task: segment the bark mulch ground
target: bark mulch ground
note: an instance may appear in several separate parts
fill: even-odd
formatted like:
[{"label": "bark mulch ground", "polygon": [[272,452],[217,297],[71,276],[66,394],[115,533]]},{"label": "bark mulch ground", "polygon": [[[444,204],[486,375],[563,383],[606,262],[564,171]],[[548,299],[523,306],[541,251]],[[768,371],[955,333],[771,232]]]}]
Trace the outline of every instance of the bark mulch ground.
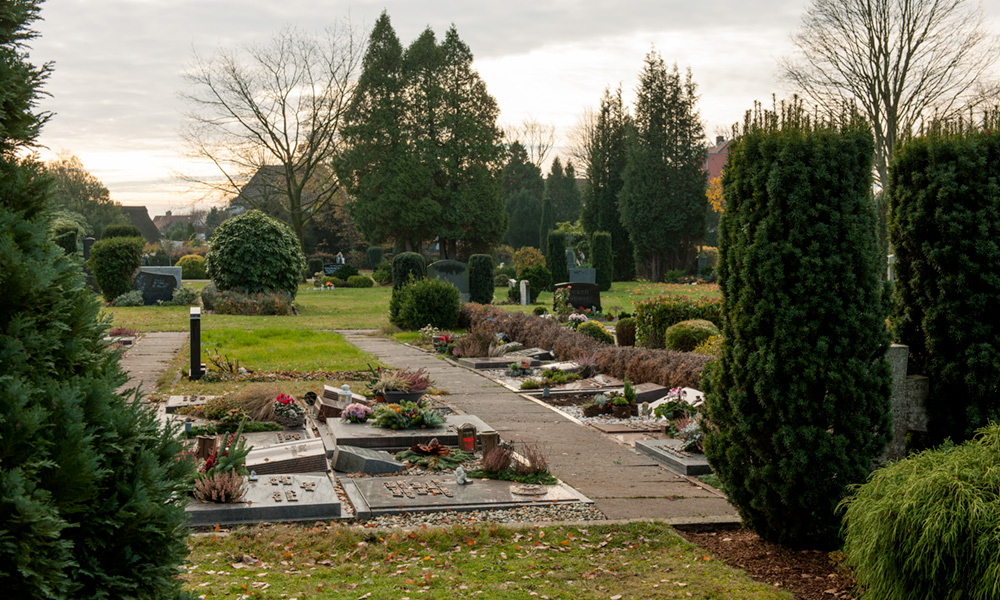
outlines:
[{"label": "bark mulch ground", "polygon": [[831,553],[809,550],[794,550],[762,540],[754,532],[744,529],[726,529],[709,532],[678,531],[685,539],[703,548],[728,565],[745,571],[753,579],[791,591],[797,600],[855,600],[853,593],[854,581],[847,569],[841,565],[841,556],[838,552]]}]

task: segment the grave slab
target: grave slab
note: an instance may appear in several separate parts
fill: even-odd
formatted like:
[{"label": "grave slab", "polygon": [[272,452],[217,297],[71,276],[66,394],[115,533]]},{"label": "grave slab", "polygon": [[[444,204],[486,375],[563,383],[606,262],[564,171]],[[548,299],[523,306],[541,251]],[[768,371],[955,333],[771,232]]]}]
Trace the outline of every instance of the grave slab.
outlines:
[{"label": "grave slab", "polygon": [[187,395],[181,396],[177,396],[169,396],[164,407],[165,413],[170,414],[176,412],[178,408],[188,407],[203,406],[206,402],[215,396],[205,396]]},{"label": "grave slab", "polygon": [[634,443],[636,450],[653,458],[669,469],[683,475],[694,476],[708,474],[712,472],[707,460],[702,454],[690,453],[680,450],[681,441],[669,439],[667,440],[639,440]]},{"label": "grave slab", "polygon": [[247,482],[247,492],[243,502],[230,504],[203,503],[193,500],[186,508],[189,526],[229,525],[264,522],[308,521],[332,519],[341,517],[341,504],[332,482],[324,473],[304,474],[276,474],[258,477],[257,482]]},{"label": "grave slab", "polygon": [[495,433],[494,429],[477,417],[470,415],[445,415],[445,425],[437,428],[393,430],[376,427],[369,423],[351,423],[340,420],[328,420],[325,427],[318,428],[328,449],[332,449],[338,446],[351,446],[395,452],[407,449],[416,444],[426,444],[436,438],[441,445],[458,446],[457,426],[468,423],[474,425],[478,433]]},{"label": "grave slab", "polygon": [[580,369],[580,365],[574,362],[568,361],[566,362],[558,362],[545,365],[544,369],[552,369],[561,371],[566,372],[577,373]]},{"label": "grave slab", "polygon": [[[504,369],[512,362],[520,362],[521,355],[509,355],[504,357],[488,357],[470,358],[472,357],[460,358],[458,361],[460,365],[473,369],[481,370]],[[542,363],[537,359],[529,358],[529,367],[538,367]]]},{"label": "grave slab", "polygon": [[337,446],[334,461],[335,469],[340,472],[349,473],[380,474],[392,474],[406,470],[404,463],[395,459],[389,452],[358,447],[348,446]]},{"label": "grave slab", "polygon": [[514,482],[487,480],[474,480],[468,485],[457,485],[453,474],[375,478],[357,478],[341,477],[339,481],[350,499],[360,520],[366,520],[382,515],[412,512],[465,511],[500,509],[539,504],[550,505],[558,503],[579,503],[592,504],[591,500],[566,484],[559,484],[548,486],[528,486]]},{"label": "grave slab", "polygon": [[246,457],[246,468],[260,474],[291,473],[324,472],[328,470],[327,453],[323,440],[318,438],[297,442],[284,443],[258,449],[252,449]]},{"label": "grave slab", "polygon": [[529,348],[511,352],[508,356],[514,356],[532,358],[541,361],[550,361],[556,359],[549,350],[538,348]]},{"label": "grave slab", "polygon": [[661,427],[649,424],[649,422],[635,423],[624,422],[620,423],[607,423],[596,421],[592,421],[587,424],[604,433],[611,434],[653,433],[661,431]]},{"label": "grave slab", "polygon": [[304,428],[290,429],[281,431],[245,433],[241,435],[246,441],[247,446],[252,446],[254,450],[258,450],[262,449],[290,443],[303,442],[308,440],[312,437],[311,433]]}]

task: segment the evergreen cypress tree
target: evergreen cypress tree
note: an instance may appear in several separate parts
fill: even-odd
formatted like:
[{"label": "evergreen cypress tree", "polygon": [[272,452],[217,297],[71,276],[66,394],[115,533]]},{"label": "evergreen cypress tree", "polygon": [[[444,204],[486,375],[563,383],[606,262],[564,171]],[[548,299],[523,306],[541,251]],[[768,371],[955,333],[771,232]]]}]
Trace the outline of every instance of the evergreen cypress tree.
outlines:
[{"label": "evergreen cypress tree", "polygon": [[527,246],[539,247],[539,232],[545,183],[539,168],[531,162],[524,146],[520,142],[515,142],[509,147],[507,161],[504,167],[502,184],[505,201],[505,207],[509,220],[509,226],[505,238],[508,244],[515,248]]},{"label": "evergreen cypress tree", "polygon": [[889,428],[889,370],[885,355],[888,343],[880,276],[875,214],[870,196],[874,147],[870,130],[860,117],[849,114],[836,123],[812,123],[797,103],[775,112],[751,113],[733,144],[723,181],[727,209],[721,223],[719,272],[724,299],[722,355],[704,377],[711,427],[704,452],[745,523],[765,539],[795,546],[830,547],[836,544],[841,523],[835,509],[852,483],[862,483],[887,440]]},{"label": "evergreen cypress tree", "polygon": [[595,232],[591,241],[592,263],[595,270],[596,282],[602,291],[607,291],[611,289],[613,272],[613,262],[612,243],[610,234],[606,232]]},{"label": "evergreen cypress tree", "polygon": [[633,247],[627,232],[622,224],[618,205],[620,192],[624,184],[623,175],[627,157],[626,133],[631,121],[622,101],[622,93],[620,88],[613,93],[607,88],[602,99],[593,138],[589,149],[590,157],[587,175],[586,202],[582,214],[583,226],[589,238],[596,231],[606,231],[612,235],[614,259],[614,279],[618,281],[631,281],[635,275],[635,261]]},{"label": "evergreen cypress tree", "polygon": [[30,65],[24,43],[35,35],[28,27],[37,19],[40,1],[17,0],[0,7],[0,177],[0,288],[5,293],[0,308],[0,495],[0,583],[7,598],[166,598],[179,596],[179,566],[187,554],[183,507],[190,462],[179,460],[180,443],[162,427],[145,404],[115,392],[126,380],[115,352],[109,351],[102,340],[107,327],[95,296],[85,287],[80,259],[66,255],[50,239],[46,211],[48,188],[42,166],[21,150],[32,147],[45,116],[33,112],[49,68]]},{"label": "evergreen cypress tree", "polygon": [[546,264],[550,270],[553,284],[563,283],[569,281],[569,275],[568,264],[566,259],[567,241],[567,235],[565,231],[554,230],[549,233],[546,255]]}]

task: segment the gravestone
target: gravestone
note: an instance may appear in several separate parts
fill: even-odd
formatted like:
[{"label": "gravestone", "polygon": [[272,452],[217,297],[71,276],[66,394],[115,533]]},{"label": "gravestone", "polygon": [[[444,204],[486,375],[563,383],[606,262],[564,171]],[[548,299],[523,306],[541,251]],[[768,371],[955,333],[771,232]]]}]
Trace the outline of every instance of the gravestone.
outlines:
[{"label": "gravestone", "polygon": [[307,474],[276,474],[258,477],[256,481],[247,481],[246,493],[242,502],[225,504],[213,503],[190,502],[185,509],[188,517],[187,525],[191,527],[221,525],[229,525],[264,522],[311,521],[332,519],[341,517],[341,502],[331,480],[323,473]]},{"label": "gravestone", "polygon": [[210,399],[216,396],[180,395],[171,395],[168,399],[164,406],[164,413],[171,414],[181,408],[202,406]]},{"label": "gravestone", "polygon": [[171,266],[144,266],[139,268],[139,272],[143,272],[155,274],[170,275],[174,277],[176,281],[176,286],[179,287],[182,285],[182,274],[183,270],[181,267]]},{"label": "gravestone", "polygon": [[[504,357],[465,357],[457,359],[459,364],[471,369],[483,370],[506,369],[510,363],[515,362],[520,363],[522,358],[509,355]],[[542,363],[536,359],[524,357],[528,362],[528,368],[539,367]]]},{"label": "gravestone", "polygon": [[278,444],[261,448],[252,448],[246,458],[246,469],[255,471],[260,474],[321,472],[328,470],[327,460],[327,451],[322,440],[317,438]]},{"label": "gravestone", "polygon": [[588,309],[593,308],[601,310],[600,287],[595,283],[573,282],[571,283],[561,283],[555,286],[558,289],[568,288],[569,292],[568,303],[575,308],[584,308]]},{"label": "gravestone", "polygon": [[339,264],[335,264],[329,263],[324,265],[324,274],[327,276],[334,276],[339,268],[343,265]]},{"label": "gravestone", "polygon": [[712,471],[706,458],[702,454],[686,452],[680,449],[682,442],[679,440],[670,439],[666,440],[639,440],[634,443],[636,450],[653,458],[671,471],[688,476],[694,476],[708,474]]},{"label": "gravestone", "polygon": [[581,283],[596,284],[596,269],[579,267],[580,268],[571,268],[569,271],[569,282],[574,284],[577,283]]},{"label": "gravestone", "polygon": [[175,276],[167,274],[152,273],[141,270],[135,277],[133,284],[135,289],[141,291],[144,305],[148,306],[157,304],[157,301],[170,301],[173,297],[173,292],[177,287]]},{"label": "gravestone", "polygon": [[392,474],[406,470],[404,463],[395,459],[393,455],[385,451],[349,446],[338,446],[335,453],[334,468],[338,471],[345,473],[384,474]]},{"label": "gravestone", "polygon": [[520,280],[520,305],[530,305],[530,285],[528,280]]},{"label": "gravestone", "polygon": [[330,455],[335,447],[351,446],[395,452],[407,449],[416,444],[426,444],[436,438],[440,444],[454,447],[459,445],[457,427],[466,423],[474,425],[479,433],[492,432],[496,430],[476,417],[469,415],[444,415],[445,423],[442,427],[395,430],[377,427],[370,423],[351,423],[340,420],[328,420],[325,427],[319,427],[319,431],[327,448],[331,449]]},{"label": "gravestone", "polygon": [[440,279],[449,282],[459,290],[461,302],[469,302],[469,270],[466,264],[456,260],[439,260],[427,266],[427,273],[428,279]]},{"label": "gravestone", "polygon": [[891,399],[891,409],[893,436],[883,452],[882,460],[898,460],[906,457],[906,436],[908,432],[926,432],[928,428],[926,401],[929,395],[929,379],[920,375],[907,375],[908,345],[892,344],[886,353],[891,369],[892,378]]}]

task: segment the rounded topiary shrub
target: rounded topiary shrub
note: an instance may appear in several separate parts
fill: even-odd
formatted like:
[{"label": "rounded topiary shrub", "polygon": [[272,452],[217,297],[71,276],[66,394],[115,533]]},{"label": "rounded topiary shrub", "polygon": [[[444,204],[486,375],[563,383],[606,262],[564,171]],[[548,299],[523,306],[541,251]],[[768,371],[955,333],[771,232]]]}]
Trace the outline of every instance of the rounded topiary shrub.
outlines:
[{"label": "rounded topiary shrub", "polygon": [[369,288],[374,286],[374,281],[369,277],[362,275],[352,275],[346,279],[346,286],[352,288]]},{"label": "rounded topiary shrub", "polygon": [[670,350],[689,352],[711,337],[719,335],[720,331],[712,322],[700,319],[693,319],[680,322],[667,328],[665,335],[665,347]]},{"label": "rounded topiary shrub", "polygon": [[114,238],[143,237],[139,229],[133,225],[127,224],[112,224],[114,225],[109,225],[103,229],[100,236],[102,240]]},{"label": "rounded topiary shrub", "polygon": [[620,319],[616,324],[615,329],[616,340],[619,346],[634,346],[636,339],[636,322],[634,318],[628,317]]},{"label": "rounded topiary shrub", "polygon": [[452,329],[457,325],[460,307],[460,294],[458,288],[448,282],[438,279],[423,279],[403,286],[393,297],[398,306],[393,323],[406,330],[417,330],[429,325],[442,329]]},{"label": "rounded topiary shrub", "polygon": [[214,231],[206,259],[206,271],[220,291],[237,290],[252,294],[264,292],[281,291],[294,298],[297,292],[301,273],[305,266],[305,260],[297,238],[287,225],[255,209],[227,220]]},{"label": "rounded topiary shrub", "polygon": [[958,446],[947,445],[940,449],[919,453],[878,470],[845,501],[844,552],[859,585],[865,589],[865,598],[904,599],[945,598],[985,599],[996,598],[1000,578],[997,571],[997,557],[1000,551],[1000,471],[996,467],[1000,449],[1000,425],[994,424],[978,431],[975,439]]},{"label": "rounded topiary shrub", "polygon": [[473,254],[469,260],[469,283],[470,301],[482,304],[488,304],[492,302],[495,287],[493,275],[494,267],[492,256],[484,254]]},{"label": "rounded topiary shrub", "polygon": [[512,278],[506,273],[497,273],[494,277],[494,288],[505,288],[509,287],[509,280]]},{"label": "rounded topiary shrub", "polygon": [[411,252],[398,253],[393,259],[392,264],[392,275],[394,290],[398,290],[409,282],[411,276],[416,280],[420,280],[426,276],[426,262],[423,256],[417,253]]},{"label": "rounded topiary shrub", "polygon": [[338,267],[334,275],[338,278],[342,280],[347,281],[350,277],[359,275],[360,271],[354,266],[349,264],[344,264]]},{"label": "rounded topiary shrub", "polygon": [[530,301],[535,303],[541,291],[549,289],[552,283],[552,278],[551,273],[548,268],[540,264],[534,264],[523,269],[518,276],[518,280],[527,279],[529,283]]},{"label": "rounded topiary shrub", "polygon": [[91,249],[91,255],[87,263],[94,276],[95,281],[106,300],[110,302],[133,289],[133,274],[140,265],[144,240],[140,237],[115,237],[108,239],[102,239],[94,243]]},{"label": "rounded topiary shrub", "polygon": [[598,322],[594,321],[587,321],[582,323],[576,328],[577,332],[582,333],[598,341],[609,344],[614,345],[615,341],[610,332]]},{"label": "rounded topiary shrub", "polygon": [[391,271],[387,269],[376,269],[372,274],[372,279],[379,285],[387,285],[392,283],[392,278]]},{"label": "rounded topiary shrub", "polygon": [[182,279],[207,279],[207,273],[205,267],[205,257],[194,254],[182,256],[175,265],[182,268]]},{"label": "rounded topiary shrub", "polygon": [[324,262],[322,258],[315,257],[313,258],[309,258],[307,262],[307,269],[308,277],[313,277],[317,273],[324,273]]}]

